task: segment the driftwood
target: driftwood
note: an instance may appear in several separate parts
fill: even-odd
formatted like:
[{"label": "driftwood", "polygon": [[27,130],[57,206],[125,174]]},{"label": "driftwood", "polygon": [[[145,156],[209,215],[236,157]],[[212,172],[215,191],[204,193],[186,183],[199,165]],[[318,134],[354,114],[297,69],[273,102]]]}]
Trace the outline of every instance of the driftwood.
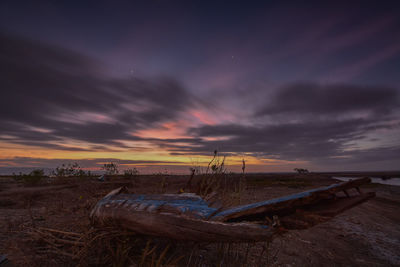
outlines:
[{"label": "driftwood", "polygon": [[[330,218],[343,211],[367,200],[375,195],[374,193],[363,194],[359,189],[360,185],[371,182],[369,178],[360,179],[311,190],[288,196],[236,207],[221,211],[208,205],[206,201],[194,194],[135,195],[123,193],[124,188],[115,189],[98,202],[90,214],[93,224],[98,225],[113,225],[134,231],[139,234],[170,238],[178,240],[205,242],[251,242],[268,240],[276,233],[280,222],[286,228],[290,229],[297,228],[308,228],[315,224]],[[348,192],[352,189],[357,190],[357,196],[351,196]],[[344,196],[340,197],[340,192],[346,192]]]}]

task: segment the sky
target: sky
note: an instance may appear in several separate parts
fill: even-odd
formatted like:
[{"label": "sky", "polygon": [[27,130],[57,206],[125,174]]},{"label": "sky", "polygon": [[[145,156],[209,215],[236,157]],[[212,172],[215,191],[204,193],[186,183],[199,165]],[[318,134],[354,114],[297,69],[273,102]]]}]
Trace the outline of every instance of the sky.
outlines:
[{"label": "sky", "polygon": [[2,0],[0,4],[0,169],[29,167],[50,168],[76,161],[85,168],[95,170],[107,162],[118,162],[121,168],[137,168],[145,174],[165,170],[174,173],[186,173],[190,166],[206,165],[216,149],[224,156],[231,171],[239,171],[244,158],[247,172],[269,172],[290,171],[296,168],[307,168],[312,171],[345,171],[400,170],[400,5],[393,1],[170,1],[166,0],[126,1],[15,1]]}]

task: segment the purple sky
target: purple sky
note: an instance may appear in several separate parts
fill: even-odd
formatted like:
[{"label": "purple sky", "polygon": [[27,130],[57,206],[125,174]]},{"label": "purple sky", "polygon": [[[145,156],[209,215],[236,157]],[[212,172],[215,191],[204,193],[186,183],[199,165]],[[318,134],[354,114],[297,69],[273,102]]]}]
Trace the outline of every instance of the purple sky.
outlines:
[{"label": "purple sky", "polygon": [[59,2],[53,1],[0,1],[0,83],[3,93],[0,102],[0,167],[46,166],[51,167],[65,159],[78,160],[88,167],[97,166],[98,162],[120,160],[139,167],[169,166],[173,168],[185,168],[194,160],[204,162],[203,157],[217,149],[231,158],[233,166],[244,157],[250,162],[250,171],[286,171],[300,166],[316,170],[398,170],[400,164],[400,5],[392,1],[248,1],[87,1],[83,3],[72,1]]}]

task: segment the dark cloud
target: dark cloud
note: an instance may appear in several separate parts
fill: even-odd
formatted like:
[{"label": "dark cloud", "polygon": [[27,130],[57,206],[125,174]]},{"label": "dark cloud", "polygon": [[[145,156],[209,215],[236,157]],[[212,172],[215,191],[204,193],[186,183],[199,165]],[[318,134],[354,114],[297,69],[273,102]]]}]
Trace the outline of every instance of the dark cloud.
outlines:
[{"label": "dark cloud", "polygon": [[311,83],[298,83],[280,89],[265,105],[258,110],[257,115],[274,115],[288,113],[306,113],[324,115],[339,115],[351,112],[359,112],[390,113],[399,108],[399,91],[393,88],[349,85],[338,84],[330,85],[322,85]]},{"label": "dark cloud", "polygon": [[97,144],[113,144],[117,140],[138,140],[131,135],[136,130],[150,127],[157,123],[174,118],[192,102],[192,98],[182,86],[175,80],[167,77],[155,78],[151,80],[135,78],[111,78],[101,72],[100,63],[84,55],[59,47],[25,39],[4,33],[0,33],[0,86],[2,90],[2,96],[0,100],[0,136],[11,142],[38,145],[42,146],[44,142],[53,141],[61,141],[67,138]]},{"label": "dark cloud", "polygon": [[[203,140],[192,145],[191,151],[211,151],[216,148],[228,152],[250,152],[260,158],[273,158],[285,160],[305,160],[313,163],[328,164],[342,164],[343,159],[350,163],[392,161],[400,158],[399,148],[400,138],[394,135],[400,134],[399,110],[400,104],[399,94],[396,89],[381,87],[372,87],[341,85],[329,85],[323,86],[310,83],[289,85],[281,90],[256,112],[252,120],[256,120],[257,124],[247,125],[239,124],[209,125],[191,129],[190,133]],[[179,153],[179,148],[174,152]],[[386,135],[389,131],[391,135]]]},{"label": "dark cloud", "polygon": [[[277,89],[275,94],[268,97],[262,105],[258,105],[270,91],[261,86],[246,96],[246,103],[253,103],[251,107],[234,107],[240,111],[246,109],[243,116],[227,124],[205,125],[189,129],[187,133],[190,137],[171,139],[138,137],[134,135],[138,130],[151,129],[166,121],[173,121],[197,105],[210,108],[215,98],[225,100],[223,95],[213,95],[202,102],[194,97],[176,80],[166,77],[150,79],[130,78],[117,78],[105,75],[101,68],[101,63],[85,55],[56,46],[25,39],[0,32],[0,86],[2,90],[0,101],[0,141],[10,143],[73,151],[117,151],[134,147],[119,141],[146,141],[168,151],[173,155],[209,155],[215,148],[229,155],[249,153],[260,158],[271,158],[287,160],[306,160],[316,164],[331,164],[342,165],[346,163],[387,162],[400,157],[398,147],[400,140],[392,135],[400,132],[400,91],[394,87],[338,84],[296,83]],[[7,162],[23,166],[53,166],[62,163],[66,160],[44,160],[28,158],[0,159],[3,164]],[[179,162],[145,161],[119,161],[123,164],[166,164]],[[88,160],[86,164],[94,164],[98,161],[116,161],[113,159]],[[391,139],[386,139],[385,132],[392,133]],[[237,97],[239,106],[245,97]],[[386,166],[396,166],[392,163]]]},{"label": "dark cloud", "polygon": [[[196,143],[196,146],[193,146],[189,149],[194,153],[211,151],[216,148],[223,152],[244,153],[249,153],[259,158],[269,158],[285,160],[297,160],[308,161],[314,164],[320,164],[328,167],[352,164],[368,163],[373,163],[385,161],[397,161],[399,164],[400,154],[399,139],[396,146],[380,146],[379,142],[373,144],[379,147],[369,148],[361,148],[357,146],[357,142],[361,142],[368,137],[370,125],[373,121],[358,119],[353,120],[339,121],[326,121],[295,123],[275,125],[269,125],[261,127],[254,127],[234,125],[206,126],[192,130],[193,134],[203,137],[213,137],[226,136],[231,137],[227,140],[215,141],[204,141]],[[395,129],[399,133],[400,125],[394,126],[389,123],[373,127],[376,129]],[[184,151],[182,148],[175,148],[177,152]]]},{"label": "dark cloud", "polygon": [[337,155],[343,147],[343,143],[362,137],[363,132],[362,128],[366,122],[362,120],[352,120],[344,122],[328,122],[300,123],[273,125],[269,125],[261,127],[254,127],[234,125],[206,126],[193,130],[198,136],[207,137],[229,136],[229,140],[203,142],[201,149],[209,150],[217,147],[224,151],[235,152],[258,152],[269,156],[273,156],[288,160],[309,159],[315,158],[323,156]]},{"label": "dark cloud", "polygon": [[373,148],[363,149],[357,149],[343,153],[342,152],[343,156],[336,157],[330,158],[321,158],[317,159],[313,162],[314,166],[318,166],[320,169],[331,170],[337,170],[337,171],[350,169],[355,170],[398,170],[398,166],[400,165],[400,148],[399,144],[394,146],[390,146]]}]

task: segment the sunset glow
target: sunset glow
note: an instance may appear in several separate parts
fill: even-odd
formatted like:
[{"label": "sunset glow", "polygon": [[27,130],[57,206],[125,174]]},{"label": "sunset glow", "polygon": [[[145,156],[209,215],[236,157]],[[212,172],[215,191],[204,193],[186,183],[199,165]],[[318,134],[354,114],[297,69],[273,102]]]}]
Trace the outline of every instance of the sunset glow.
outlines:
[{"label": "sunset glow", "polygon": [[64,162],[80,162],[84,168],[98,170],[104,162],[119,162],[122,168],[135,167],[149,173],[165,168],[172,172],[187,173],[190,166],[197,165],[206,166],[216,149],[221,157],[225,156],[230,170],[239,172],[244,158],[248,172],[290,171],[299,166],[317,171],[346,170],[394,170],[400,167],[400,77],[400,40],[398,34],[400,20],[395,8],[379,8],[366,4],[361,9],[355,4],[331,3],[308,5],[268,2],[249,5],[217,3],[211,9],[207,4],[171,3],[162,1],[155,3],[114,4],[104,1],[93,7],[82,3],[79,8],[72,3],[28,4],[21,6],[13,2],[0,4],[1,29],[0,36],[1,78],[2,97],[0,101],[0,167],[8,174],[8,168],[41,167],[53,168]]}]

